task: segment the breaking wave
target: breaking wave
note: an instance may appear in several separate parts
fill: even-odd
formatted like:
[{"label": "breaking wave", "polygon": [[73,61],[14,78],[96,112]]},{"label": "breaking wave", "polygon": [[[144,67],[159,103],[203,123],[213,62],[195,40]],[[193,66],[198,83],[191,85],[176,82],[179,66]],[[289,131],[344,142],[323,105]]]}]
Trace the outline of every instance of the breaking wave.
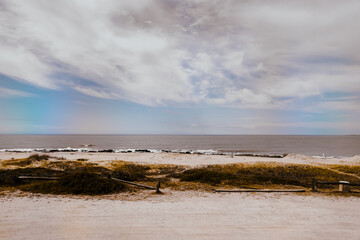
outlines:
[{"label": "breaking wave", "polygon": [[240,156],[245,156],[262,157],[279,158],[283,158],[288,154],[267,154],[257,153],[253,150],[246,151],[242,150],[237,151],[231,150],[227,151],[225,150],[215,150],[211,149],[205,150],[193,150],[183,149],[167,150],[145,149],[96,149],[90,148],[86,146],[79,148],[66,147],[68,148],[22,148],[4,149],[0,149],[0,152],[23,152],[21,153],[36,152],[48,153],[57,152],[78,152],[101,153],[170,153],[187,154],[210,155],[217,155]]}]

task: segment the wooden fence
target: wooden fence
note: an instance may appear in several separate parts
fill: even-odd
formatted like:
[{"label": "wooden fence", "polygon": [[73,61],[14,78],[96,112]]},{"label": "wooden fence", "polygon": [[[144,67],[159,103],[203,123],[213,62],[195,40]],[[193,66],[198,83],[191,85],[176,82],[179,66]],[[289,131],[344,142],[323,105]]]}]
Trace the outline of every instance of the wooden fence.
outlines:
[{"label": "wooden fence", "polygon": [[[350,191],[350,186],[360,186],[360,184],[345,182],[347,181],[331,182],[326,182],[318,181],[315,179],[313,179],[312,186],[312,191],[318,191],[318,185],[339,185],[339,191],[341,191],[345,192]],[[349,187],[344,187],[347,186]]]}]

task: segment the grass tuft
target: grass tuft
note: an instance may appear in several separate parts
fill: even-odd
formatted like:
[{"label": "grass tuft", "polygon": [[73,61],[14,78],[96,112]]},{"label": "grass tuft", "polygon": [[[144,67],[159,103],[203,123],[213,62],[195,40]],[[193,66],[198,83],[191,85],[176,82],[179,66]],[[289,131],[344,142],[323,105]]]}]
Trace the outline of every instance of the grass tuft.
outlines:
[{"label": "grass tuft", "polygon": [[44,155],[34,154],[24,159],[13,159],[5,161],[1,164],[4,166],[12,166],[25,167],[31,165],[32,163],[41,161],[48,160],[50,156],[48,155]]},{"label": "grass tuft", "polygon": [[49,155],[45,154],[41,155],[37,154],[34,154],[32,155],[27,158],[28,160],[37,161],[47,160],[51,157]]},{"label": "grass tuft", "polygon": [[356,166],[342,165],[330,165],[330,167],[339,171],[347,173],[354,174],[360,177],[360,166]]},{"label": "grass tuft", "polygon": [[123,180],[132,181],[139,181],[144,180],[147,178],[146,175],[147,171],[151,168],[145,165],[127,164],[123,164],[114,169],[114,170],[111,175],[113,176],[111,177],[118,178]]}]

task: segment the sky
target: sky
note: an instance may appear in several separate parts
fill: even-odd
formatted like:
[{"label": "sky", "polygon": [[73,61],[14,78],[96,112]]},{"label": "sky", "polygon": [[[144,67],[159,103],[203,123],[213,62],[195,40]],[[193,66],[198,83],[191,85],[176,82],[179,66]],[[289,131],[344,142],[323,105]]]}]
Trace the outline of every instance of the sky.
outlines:
[{"label": "sky", "polygon": [[232,0],[82,0],[0,0],[0,133],[5,134],[315,134],[360,134],[360,1],[262,0],[246,1]]}]

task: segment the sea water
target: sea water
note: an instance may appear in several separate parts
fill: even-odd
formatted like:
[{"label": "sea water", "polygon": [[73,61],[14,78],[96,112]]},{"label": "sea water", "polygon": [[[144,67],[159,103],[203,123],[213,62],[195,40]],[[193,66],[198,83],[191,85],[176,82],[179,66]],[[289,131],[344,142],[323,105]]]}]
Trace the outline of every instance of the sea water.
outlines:
[{"label": "sea water", "polygon": [[360,135],[313,136],[304,135],[0,135],[0,151],[30,151],[35,149],[39,151],[88,151],[133,152],[140,151],[151,152],[175,152],[205,154],[229,154],[272,155],[281,155],[290,153],[294,153],[313,156],[322,156],[347,157],[355,155],[360,155]]}]

